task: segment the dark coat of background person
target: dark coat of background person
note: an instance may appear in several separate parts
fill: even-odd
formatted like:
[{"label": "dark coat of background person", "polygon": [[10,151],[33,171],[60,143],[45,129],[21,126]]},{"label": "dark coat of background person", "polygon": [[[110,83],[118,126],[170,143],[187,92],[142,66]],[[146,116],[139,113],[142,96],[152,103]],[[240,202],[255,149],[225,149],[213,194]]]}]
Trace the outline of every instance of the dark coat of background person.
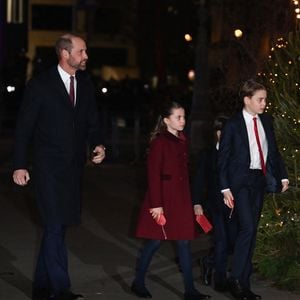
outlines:
[{"label": "dark coat of background person", "polygon": [[209,147],[211,148],[204,149],[199,153],[199,157],[197,161],[195,173],[193,177],[192,184],[192,201],[193,205],[201,204],[205,212],[209,214],[210,217],[212,217],[212,212],[217,209],[218,210],[224,205],[222,201],[223,197],[218,186],[217,158],[217,151],[215,147]]},{"label": "dark coat of background person", "polygon": [[[250,164],[250,154],[248,137],[246,125],[243,116],[242,112],[239,112],[230,120],[226,124],[223,132],[227,133],[221,135],[221,142],[224,146],[219,153],[219,163],[218,165],[220,173],[220,190],[230,188],[233,192],[239,189],[246,179]],[[265,113],[258,115],[262,123],[268,144],[268,153],[266,165],[268,170],[271,170],[274,175],[280,180],[288,177],[284,164],[276,143],[271,116]],[[231,152],[229,154],[227,147],[230,145]]]},{"label": "dark coat of background person", "polygon": [[33,137],[34,158],[33,166],[35,185],[37,196],[37,204],[44,223],[60,223],[66,225],[80,224],[82,179],[83,169],[87,156],[87,141],[92,149],[97,145],[102,144],[98,115],[93,86],[87,75],[79,70],[76,74],[77,85],[76,106],[72,106],[67,91],[55,66],[37,78],[32,79],[28,84],[24,96],[24,100],[19,113],[15,140],[14,169],[28,169],[27,150],[31,137]]},{"label": "dark coat of background person", "polygon": [[162,231],[161,226],[157,225],[149,212],[149,208],[163,207],[164,213],[166,220],[165,230],[168,240],[193,240],[197,235],[195,225],[195,218],[193,210],[190,191],[189,176],[187,165],[188,161],[188,147],[186,139],[182,134],[181,138],[176,137],[168,132],[163,132],[151,142],[148,158],[148,180],[149,184],[141,210],[136,233],[137,237],[163,240],[164,236]]}]

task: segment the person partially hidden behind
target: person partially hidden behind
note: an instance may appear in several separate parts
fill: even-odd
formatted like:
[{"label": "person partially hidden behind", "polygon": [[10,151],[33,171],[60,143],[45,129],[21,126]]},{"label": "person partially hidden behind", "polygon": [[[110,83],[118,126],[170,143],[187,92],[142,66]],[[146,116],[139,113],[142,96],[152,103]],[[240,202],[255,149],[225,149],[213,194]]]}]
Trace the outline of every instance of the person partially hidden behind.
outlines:
[{"label": "person partially hidden behind", "polygon": [[236,219],[232,214],[231,209],[224,204],[222,194],[220,191],[218,182],[217,161],[220,137],[222,133],[222,129],[225,125],[228,118],[223,116],[217,116],[213,123],[215,138],[215,142],[213,146],[202,150],[200,153],[192,186],[192,199],[194,207],[194,211],[196,215],[202,214],[204,209],[212,219],[213,225],[213,247],[211,253],[200,260],[200,264],[202,267],[202,280],[205,285],[212,285],[215,290],[219,292],[225,292],[227,289],[227,267],[230,254],[231,254],[236,234]]},{"label": "person partially hidden behind", "polygon": [[219,177],[220,188],[223,195],[225,205],[232,209],[234,214],[238,221],[237,234],[234,246],[232,268],[229,279],[229,289],[234,298],[240,300],[244,300],[261,299],[261,296],[254,293],[251,289],[250,279],[252,272],[252,259],[255,247],[257,228],[261,213],[265,193],[267,185],[267,175],[271,174],[276,174],[277,180],[281,186],[281,192],[287,191],[289,183],[284,163],[277,147],[271,117],[264,112],[266,106],[267,92],[265,87],[252,79],[248,79],[242,86],[240,92],[240,97],[244,105],[243,109],[227,121],[221,135],[218,159]]},{"label": "person partially hidden behind", "polygon": [[93,154],[92,161],[96,164],[101,163],[105,156],[105,149],[102,143],[97,107],[92,83],[84,71],[88,59],[85,41],[80,37],[70,34],[65,34],[58,39],[55,46],[59,61],[57,66],[55,66],[29,81],[25,91],[23,102],[20,109],[16,128],[14,152],[13,173],[13,179],[16,184],[22,186],[27,185],[30,179],[28,157],[28,147],[33,139],[33,171],[37,204],[43,225],[43,235],[34,275],[32,300],[63,300],[80,299],[84,297],[72,293],[68,267],[67,251],[64,240],[67,226],[79,224],[82,204],[82,180],[88,143]]}]

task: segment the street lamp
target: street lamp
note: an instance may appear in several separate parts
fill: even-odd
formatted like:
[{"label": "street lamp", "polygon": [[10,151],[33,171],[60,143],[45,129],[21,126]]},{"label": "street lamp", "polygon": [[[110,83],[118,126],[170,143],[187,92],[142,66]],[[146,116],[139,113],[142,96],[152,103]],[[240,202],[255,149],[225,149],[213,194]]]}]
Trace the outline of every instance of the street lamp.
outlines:
[{"label": "street lamp", "polygon": [[239,39],[240,38],[244,35],[243,34],[242,30],[238,29],[235,29],[234,32],[234,36]]},{"label": "street lamp", "polygon": [[191,70],[189,71],[187,76],[190,81],[193,81],[195,78],[195,71],[193,70]]},{"label": "street lamp", "polygon": [[185,36],[184,37],[187,42],[191,42],[192,40],[192,36],[189,34],[185,34]]}]

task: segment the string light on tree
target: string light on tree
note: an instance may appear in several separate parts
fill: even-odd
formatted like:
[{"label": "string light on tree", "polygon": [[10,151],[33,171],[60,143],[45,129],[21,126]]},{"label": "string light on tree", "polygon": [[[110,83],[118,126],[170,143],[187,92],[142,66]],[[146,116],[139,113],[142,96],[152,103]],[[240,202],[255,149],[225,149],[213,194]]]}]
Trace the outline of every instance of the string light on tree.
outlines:
[{"label": "string light on tree", "polygon": [[293,0],[295,14],[296,16],[296,30],[299,30],[300,28],[300,10],[299,1],[297,0]]},{"label": "string light on tree", "polygon": [[[270,50],[269,57],[265,70],[257,74],[267,87],[268,95],[268,102],[267,109],[268,113],[273,115],[275,132],[277,137],[280,151],[286,163],[289,175],[290,187],[288,193],[268,195],[264,205],[258,236],[256,252],[257,262],[258,267],[263,275],[270,276],[270,270],[274,270],[274,275],[273,279],[278,282],[279,278],[287,285],[299,288],[300,276],[299,264],[297,271],[294,270],[295,266],[295,262],[300,261],[300,237],[298,233],[300,232],[300,171],[300,91],[299,87],[300,79],[300,31],[297,30],[287,36],[278,38]],[[293,1],[295,5],[294,9],[298,8],[299,2]],[[293,278],[288,274],[294,274]],[[264,269],[265,273],[260,269]]]}]

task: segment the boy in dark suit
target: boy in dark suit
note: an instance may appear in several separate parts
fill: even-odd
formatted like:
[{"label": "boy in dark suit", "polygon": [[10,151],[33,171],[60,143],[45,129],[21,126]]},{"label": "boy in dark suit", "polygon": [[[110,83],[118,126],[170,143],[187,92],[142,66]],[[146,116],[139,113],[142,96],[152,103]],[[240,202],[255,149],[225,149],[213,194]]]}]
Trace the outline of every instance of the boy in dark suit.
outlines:
[{"label": "boy in dark suit", "polygon": [[263,204],[263,200],[266,188],[268,173],[276,174],[277,179],[280,183],[282,193],[288,189],[288,184],[287,173],[282,159],[277,147],[271,119],[268,115],[264,114],[266,103],[267,93],[264,86],[251,79],[243,84],[240,91],[240,97],[244,105],[243,110],[238,113],[227,122],[221,136],[218,161],[220,189],[223,194],[224,202],[229,208],[233,209],[233,213],[238,220],[237,235],[234,248],[232,270],[230,275],[229,284],[231,294],[238,300],[261,299],[261,296],[255,294],[251,291],[250,278],[252,271],[252,258],[254,252],[257,228]]},{"label": "boy in dark suit", "polygon": [[105,157],[105,149],[102,145],[97,108],[92,83],[84,72],[88,58],[85,40],[69,33],[60,37],[56,43],[56,50],[59,61],[58,65],[43,73],[29,82],[27,86],[17,122],[15,141],[13,181],[18,185],[25,186],[30,180],[28,161],[28,147],[32,137],[34,146],[33,169],[35,173],[35,186],[37,206],[42,219],[44,232],[34,276],[33,289],[33,300],[65,300],[78,299],[82,296],[73,294],[70,289],[71,285],[68,270],[67,252],[64,241],[67,226],[79,224],[82,202],[81,195],[83,170],[86,159],[87,142],[94,155],[92,161],[98,165]]}]

